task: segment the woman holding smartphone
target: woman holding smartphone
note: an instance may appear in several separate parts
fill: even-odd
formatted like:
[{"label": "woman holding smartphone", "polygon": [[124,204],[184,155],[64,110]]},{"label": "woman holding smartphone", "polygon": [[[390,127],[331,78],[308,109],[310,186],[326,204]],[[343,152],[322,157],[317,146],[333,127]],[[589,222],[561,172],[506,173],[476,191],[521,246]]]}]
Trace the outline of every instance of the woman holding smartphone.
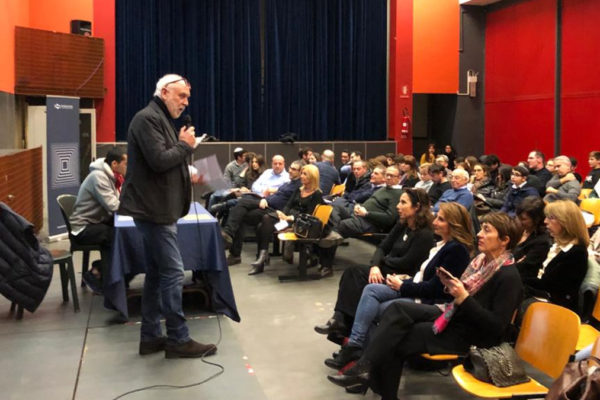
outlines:
[{"label": "woman holding smartphone", "polygon": [[505,213],[490,213],[483,217],[481,230],[478,235],[478,247],[481,253],[473,259],[460,278],[446,276],[444,267],[439,267],[438,277],[453,298],[452,302],[442,305],[431,305],[406,302],[395,302],[387,308],[367,347],[356,364],[341,375],[329,375],[328,379],[338,385],[346,387],[361,385],[364,391],[369,386],[385,400],[396,400],[404,360],[409,356],[427,352],[431,354],[450,353],[466,353],[471,345],[485,348],[498,345],[505,339],[513,313],[521,301],[523,290],[519,273],[515,265],[511,251],[521,236],[520,228]]},{"label": "woman holding smartphone", "polygon": [[[460,276],[467,266],[474,249],[474,235],[470,215],[465,207],[455,202],[440,204],[440,210],[433,222],[434,233],[442,239],[429,251],[429,258],[422,263],[419,271],[412,278],[406,275],[388,274],[384,283],[375,283],[367,285],[363,291],[357,309],[355,318],[349,339],[334,358],[326,359],[325,364],[330,367],[338,369],[359,358],[366,343],[369,331],[375,321],[392,302],[401,300],[420,302],[426,304],[442,304],[452,300],[452,296],[444,291],[444,286],[436,273],[437,267],[444,266],[443,271],[451,272],[449,276]],[[408,209],[400,211],[402,216],[406,217],[415,210]]]}]

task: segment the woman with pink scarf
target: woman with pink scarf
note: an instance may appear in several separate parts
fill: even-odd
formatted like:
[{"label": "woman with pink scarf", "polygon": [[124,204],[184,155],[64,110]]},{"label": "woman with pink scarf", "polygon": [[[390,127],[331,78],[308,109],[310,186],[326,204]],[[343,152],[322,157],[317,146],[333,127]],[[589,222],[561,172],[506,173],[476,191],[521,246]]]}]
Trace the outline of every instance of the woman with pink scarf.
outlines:
[{"label": "woman with pink scarf", "polygon": [[394,303],[385,311],[379,324],[362,356],[355,365],[340,375],[329,375],[329,380],[352,391],[365,390],[370,387],[385,400],[396,400],[404,360],[409,356],[424,353],[436,354],[447,353],[466,353],[471,345],[484,348],[496,346],[505,340],[513,313],[522,299],[523,289],[519,273],[515,266],[513,257],[510,251],[517,243],[521,235],[520,228],[505,213],[491,213],[484,216],[478,236],[478,248],[481,253],[473,259],[460,278],[451,276],[441,265],[438,269],[438,276],[454,300],[448,304],[431,305],[403,302]]}]

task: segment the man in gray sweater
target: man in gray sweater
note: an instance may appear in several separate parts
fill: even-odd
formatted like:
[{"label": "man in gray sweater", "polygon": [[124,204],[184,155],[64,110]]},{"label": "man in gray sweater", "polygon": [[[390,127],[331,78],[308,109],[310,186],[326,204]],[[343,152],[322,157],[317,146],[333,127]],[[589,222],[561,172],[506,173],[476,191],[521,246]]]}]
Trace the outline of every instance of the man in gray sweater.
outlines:
[{"label": "man in gray sweater", "polygon": [[118,149],[113,147],[104,158],[100,158],[90,164],[90,172],[83,182],[78,193],[73,212],[69,219],[71,225],[72,241],[82,245],[101,245],[101,256],[100,265],[93,263],[92,268],[83,275],[84,282],[94,291],[101,292],[101,279],[104,272],[108,270],[110,253],[113,240],[113,215],[119,206],[120,183],[125,175],[127,167],[127,155]]},{"label": "man in gray sweater", "polygon": [[557,173],[546,183],[546,195],[543,200],[546,202],[551,202],[557,200],[570,200],[577,203],[581,188],[581,187],[575,176],[572,172],[572,165],[569,157],[562,155],[554,158],[555,170]]}]

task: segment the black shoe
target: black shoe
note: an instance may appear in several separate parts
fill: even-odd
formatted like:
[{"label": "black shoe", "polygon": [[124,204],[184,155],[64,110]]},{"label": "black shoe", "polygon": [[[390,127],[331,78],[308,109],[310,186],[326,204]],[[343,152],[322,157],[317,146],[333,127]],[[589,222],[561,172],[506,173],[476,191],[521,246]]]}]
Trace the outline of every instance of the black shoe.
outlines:
[{"label": "black shoe", "polygon": [[95,293],[98,294],[102,294],[102,283],[100,279],[96,276],[95,276],[91,270],[89,270],[82,274],[82,279],[87,286]]},{"label": "black shoe", "polygon": [[140,341],[139,348],[139,355],[146,355],[158,352],[165,350],[166,343],[167,341],[167,337],[161,336],[148,341]]},{"label": "black shoe", "polygon": [[327,335],[327,340],[328,340],[342,347],[345,343],[347,338],[345,334],[338,332],[333,332]]},{"label": "black shoe", "polygon": [[355,384],[357,385],[347,386],[345,389],[346,392],[352,394],[366,394],[367,391],[369,387],[368,384]]},{"label": "black shoe", "polygon": [[218,348],[213,344],[203,344],[190,339],[189,341],[181,344],[169,345],[171,344],[166,344],[165,349],[165,358],[171,359],[174,358],[197,358],[205,356],[209,356],[215,354]]},{"label": "black shoe", "polygon": [[254,275],[259,274],[264,272],[264,265],[260,265],[258,266],[253,266],[249,272],[248,271],[248,275]]},{"label": "black shoe", "polygon": [[211,206],[209,212],[214,216],[215,216],[219,213],[225,210],[227,206],[225,201],[220,203],[214,204],[215,205]]},{"label": "black shoe", "polygon": [[341,375],[330,375],[327,377],[329,381],[339,386],[346,387],[353,387],[360,384],[363,385],[367,385],[369,381],[370,375],[370,363],[360,360],[354,366],[346,371]]},{"label": "black shoe", "polygon": [[354,346],[347,345],[343,346],[337,356],[325,360],[325,365],[331,368],[338,370],[342,368],[351,362],[357,360],[361,357],[362,353],[362,348]]},{"label": "black shoe", "polygon": [[226,250],[230,249],[233,243],[233,238],[226,232],[222,230],[221,232],[222,240],[223,238],[224,247]]},{"label": "black shoe", "polygon": [[241,257],[239,256],[235,256],[230,254],[226,259],[226,262],[228,266],[236,265],[241,263]]},{"label": "black shoe", "polygon": [[322,334],[328,335],[332,333],[346,333],[348,330],[348,328],[344,322],[334,318],[330,318],[324,325],[318,325],[313,328],[317,333]]}]

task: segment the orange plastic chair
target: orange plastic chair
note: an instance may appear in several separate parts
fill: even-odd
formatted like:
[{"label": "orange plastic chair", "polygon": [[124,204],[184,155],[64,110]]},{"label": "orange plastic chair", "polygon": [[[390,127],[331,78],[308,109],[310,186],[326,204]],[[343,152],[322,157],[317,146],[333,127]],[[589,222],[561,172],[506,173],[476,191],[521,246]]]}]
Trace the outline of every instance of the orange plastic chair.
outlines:
[{"label": "orange plastic chair", "polygon": [[[531,305],[526,312],[516,344],[515,349],[518,355],[527,363],[554,379],[559,376],[575,349],[579,333],[580,320],[577,314],[565,308],[548,303],[539,302]],[[471,394],[483,398],[510,398],[515,397],[524,398],[543,397],[549,389],[532,379],[528,382],[503,388],[477,380],[461,366],[453,367],[452,373],[455,379],[462,389]]]},{"label": "orange plastic chair", "polygon": [[335,196],[340,196],[344,194],[345,190],[345,184],[339,184],[333,186],[330,192],[330,195]]},{"label": "orange plastic chair", "polygon": [[[592,326],[588,324],[582,324],[581,327],[577,344],[575,349],[578,351],[588,346],[594,342],[597,338],[600,338],[600,332]],[[596,301],[592,312],[592,316],[597,320],[600,321],[600,294],[597,294]]]},{"label": "orange plastic chair", "polygon": [[588,212],[594,216],[594,220],[593,225],[600,225],[600,198],[586,198],[581,201],[580,206],[580,210]]},{"label": "orange plastic chair", "polygon": [[[297,280],[320,279],[321,275],[307,275],[308,250],[308,246],[312,245],[320,241],[322,239],[306,239],[297,237],[294,232],[282,232],[277,236],[280,241],[292,241],[300,244],[299,255],[299,267],[298,265],[299,274],[296,276],[283,275],[279,276],[279,281]],[[327,205],[319,204],[314,210],[313,215],[319,219],[324,227],[327,224],[333,209],[332,205]]]},{"label": "orange plastic chair", "polygon": [[594,189],[581,189],[580,194],[578,197],[579,200],[582,200],[588,198],[590,194],[593,190]]}]

